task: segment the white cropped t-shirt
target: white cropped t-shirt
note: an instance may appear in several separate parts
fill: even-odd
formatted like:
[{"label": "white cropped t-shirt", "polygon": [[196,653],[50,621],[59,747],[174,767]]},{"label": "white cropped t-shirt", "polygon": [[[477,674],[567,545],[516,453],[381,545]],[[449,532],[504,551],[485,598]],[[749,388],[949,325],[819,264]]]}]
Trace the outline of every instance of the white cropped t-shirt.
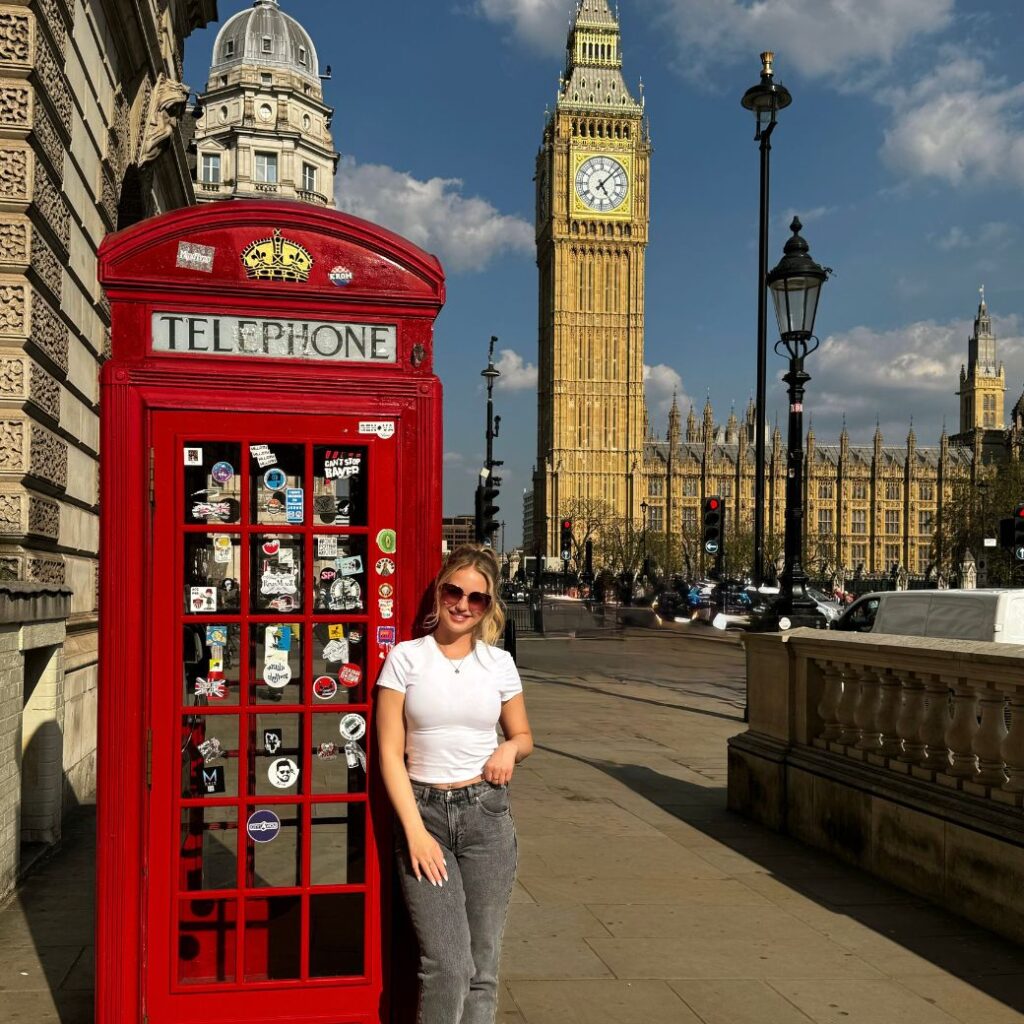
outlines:
[{"label": "white cropped t-shirt", "polygon": [[397,644],[390,652],[376,685],[405,693],[406,747],[407,767],[411,780],[426,783],[457,783],[480,775],[484,764],[498,746],[496,730],[503,703],[522,692],[522,684],[513,659],[506,651],[480,642],[461,663],[446,658],[431,635]]}]

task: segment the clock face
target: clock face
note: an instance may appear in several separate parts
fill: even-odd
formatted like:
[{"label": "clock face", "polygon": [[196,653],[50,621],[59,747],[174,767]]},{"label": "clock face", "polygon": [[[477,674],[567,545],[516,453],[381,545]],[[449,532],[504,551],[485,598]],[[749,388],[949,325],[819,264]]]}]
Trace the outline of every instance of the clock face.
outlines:
[{"label": "clock face", "polygon": [[610,212],[621,206],[627,195],[628,183],[626,170],[619,162],[609,156],[594,156],[582,163],[576,172],[575,185],[579,197],[583,203],[591,209],[598,212]]}]

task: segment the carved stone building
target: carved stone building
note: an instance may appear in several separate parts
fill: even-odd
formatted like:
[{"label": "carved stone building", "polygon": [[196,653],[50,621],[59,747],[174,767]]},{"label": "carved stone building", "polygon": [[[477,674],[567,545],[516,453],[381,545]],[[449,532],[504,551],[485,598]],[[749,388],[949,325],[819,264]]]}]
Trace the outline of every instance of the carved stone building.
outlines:
[{"label": "carved stone building", "polygon": [[958,394],[960,398],[960,431],[952,439],[955,444],[970,448],[979,447],[986,462],[999,461],[1005,457],[1005,435],[1004,410],[1006,379],[1004,367],[997,359],[996,341],[982,286],[980,303],[974,323],[974,330],[968,341],[968,363],[961,368]]},{"label": "carved stone building", "polygon": [[643,373],[644,335],[644,262],[648,234],[650,142],[642,102],[633,98],[623,76],[620,27],[606,0],[578,0],[555,110],[547,120],[536,162],[536,238],[539,278],[538,450],[533,489],[533,538],[545,554],[558,554],[558,510],[575,500],[602,500],[632,519],[639,517],[643,486],[643,447],[646,434]]},{"label": "carved stone building", "polygon": [[[49,842],[59,837],[61,804],[92,793],[95,765],[97,597],[98,370],[108,348],[110,309],[97,283],[95,252],[104,235],[153,213],[194,201],[178,120],[190,91],[181,82],[183,39],[216,16],[216,0],[99,0],[85,4],[60,0],[0,3],[0,354],[0,580],[16,605],[23,590],[49,592],[62,598],[44,604],[52,621],[43,629],[0,623],[0,650],[6,653],[0,680],[0,855],[0,895],[16,876],[19,810],[25,825],[23,838]],[[23,793],[16,776],[50,779],[41,790]]]},{"label": "carved stone building", "polygon": [[239,12],[226,21],[216,37],[206,90],[200,98],[202,112],[196,123],[197,197],[199,201],[236,198],[285,198],[334,207],[333,180],[340,154],[335,151],[330,130],[334,110],[323,103],[322,77],[315,47],[304,27],[279,9],[278,0],[257,0],[250,9]]}]

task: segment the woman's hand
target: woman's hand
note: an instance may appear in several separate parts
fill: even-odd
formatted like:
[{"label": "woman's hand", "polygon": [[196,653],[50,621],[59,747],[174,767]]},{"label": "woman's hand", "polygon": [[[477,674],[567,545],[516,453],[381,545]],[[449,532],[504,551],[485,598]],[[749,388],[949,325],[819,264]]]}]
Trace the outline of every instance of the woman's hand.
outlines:
[{"label": "woman's hand", "polygon": [[517,748],[514,743],[507,741],[497,747],[497,748],[482,768],[482,776],[485,781],[495,785],[503,785],[510,782],[516,762]]},{"label": "woman's hand", "polygon": [[443,882],[448,880],[444,855],[440,845],[425,828],[408,838],[408,845],[410,860],[413,872],[418,881],[424,876],[435,886],[443,886]]}]

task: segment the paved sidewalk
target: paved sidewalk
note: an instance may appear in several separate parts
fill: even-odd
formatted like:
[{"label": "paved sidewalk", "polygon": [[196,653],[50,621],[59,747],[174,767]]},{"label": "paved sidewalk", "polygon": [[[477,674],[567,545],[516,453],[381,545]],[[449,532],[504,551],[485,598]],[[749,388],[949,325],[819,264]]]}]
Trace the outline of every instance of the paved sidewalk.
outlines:
[{"label": "paved sidewalk", "polygon": [[[517,772],[512,796],[520,843],[520,876],[505,938],[500,1022],[511,1024],[1024,1024],[1024,951],[864,875],[731,815],[725,809],[725,738],[741,730],[742,680],[736,651],[714,643],[633,637],[626,641],[520,641],[520,658],[538,750]],[[64,851],[32,877],[17,898],[0,911],[0,1023],[87,1024],[92,1021],[92,820],[86,808],[67,832]]]}]

